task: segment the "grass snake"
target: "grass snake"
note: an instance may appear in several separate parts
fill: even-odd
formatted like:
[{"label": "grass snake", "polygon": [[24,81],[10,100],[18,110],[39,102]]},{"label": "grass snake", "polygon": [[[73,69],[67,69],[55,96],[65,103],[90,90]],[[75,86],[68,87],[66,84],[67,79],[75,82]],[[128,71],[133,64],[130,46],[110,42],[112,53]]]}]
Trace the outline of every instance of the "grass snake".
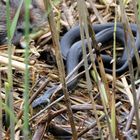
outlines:
[{"label": "grass snake", "polygon": [[[81,27],[77,26],[68,31],[62,38],[60,42],[61,47],[61,51],[63,59],[65,60],[66,68],[67,75],[74,69],[82,58],[82,42],[80,39],[80,28]],[[102,44],[102,46],[112,40],[113,40],[114,27],[114,23],[107,23],[105,24],[95,24],[93,25],[93,29],[95,33],[95,37],[97,42]],[[133,61],[135,58],[134,54],[134,50],[131,46],[131,40],[129,35],[128,34],[128,39],[126,44],[125,41],[125,35],[123,27],[121,23],[117,23],[116,37],[117,41],[121,42],[123,45],[124,47],[125,45],[125,44],[129,45],[127,46],[130,50],[130,55]],[[116,61],[116,74],[119,75],[123,74],[128,68],[127,53],[125,47],[121,57],[119,57]],[[48,103],[48,101],[52,94],[56,89],[58,86],[59,85],[55,85],[47,90],[43,95],[33,101],[32,106],[34,108],[45,103]],[[105,70],[108,73],[112,73],[112,65],[109,63],[111,62],[113,58],[110,56],[106,54],[101,54],[102,59],[104,64]],[[131,29],[133,34],[135,38],[135,47],[137,47],[138,51],[140,48],[140,41],[139,34],[137,30],[137,25],[135,24],[130,24]],[[68,89],[68,90],[72,90],[75,86],[78,80],[78,78],[77,78],[71,82],[67,85]],[[78,74],[78,70],[69,78],[72,79],[76,75]],[[85,46],[87,49],[87,41],[85,38]],[[62,90],[58,91],[62,93]]]}]

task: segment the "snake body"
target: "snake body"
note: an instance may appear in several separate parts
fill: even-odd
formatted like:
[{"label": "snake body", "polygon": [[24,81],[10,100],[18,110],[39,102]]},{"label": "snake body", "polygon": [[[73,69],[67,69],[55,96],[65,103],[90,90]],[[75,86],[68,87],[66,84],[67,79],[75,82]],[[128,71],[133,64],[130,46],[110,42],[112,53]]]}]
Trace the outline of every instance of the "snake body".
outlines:
[{"label": "snake body", "polygon": [[[67,75],[76,67],[80,60],[82,55],[82,43],[80,39],[80,30],[79,26],[76,26],[68,31],[62,38],[60,42],[62,55],[64,60],[66,61],[66,69]],[[99,42],[104,45],[106,43],[113,39],[114,27],[114,23],[108,23],[106,24],[97,24],[93,25],[93,29],[96,35],[95,37],[97,42]],[[133,61],[135,59],[134,52],[134,48],[131,47],[131,40],[129,35],[128,38],[127,43],[126,44],[125,42],[125,35],[123,27],[121,23],[117,23],[116,37],[118,41],[120,41],[123,45],[127,44],[127,46],[130,50],[130,55]],[[127,52],[125,48],[122,55],[116,62],[116,74],[119,75],[120,75],[125,72],[128,69]],[[58,85],[56,85],[51,88],[50,88],[41,96],[35,100],[34,101],[32,104],[33,107],[35,107],[47,102],[50,97],[54,91],[58,88]],[[105,70],[108,73],[112,73],[112,67],[110,63],[112,59],[112,57],[105,54],[101,54],[102,59],[104,64]],[[130,24],[131,29],[133,34],[134,34],[135,40],[135,46],[139,51],[140,49],[140,42],[139,35],[138,33],[136,24]],[[70,90],[75,86],[78,79],[77,77],[76,79],[71,82],[67,85],[68,89],[69,90]],[[78,71],[78,70],[70,77],[69,81],[71,79],[77,75]],[[87,47],[87,40],[85,40],[85,47]]]}]

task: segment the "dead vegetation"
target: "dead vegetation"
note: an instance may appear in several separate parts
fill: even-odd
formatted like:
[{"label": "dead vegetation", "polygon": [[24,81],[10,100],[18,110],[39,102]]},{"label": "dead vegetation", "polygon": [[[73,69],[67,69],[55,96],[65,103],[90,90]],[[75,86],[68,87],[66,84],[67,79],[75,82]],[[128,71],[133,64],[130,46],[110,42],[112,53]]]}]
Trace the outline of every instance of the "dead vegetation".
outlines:
[{"label": "dead vegetation", "polygon": [[[107,120],[105,116],[105,112],[100,93],[96,83],[93,79],[92,71],[91,69],[92,90],[92,94],[95,103],[96,111],[97,112],[93,111],[92,102],[90,96],[88,95],[88,91],[86,83],[85,76],[84,76],[79,80],[75,89],[69,92],[69,97],[72,105],[66,107],[66,103],[62,95],[55,94],[51,99],[51,103],[49,106],[45,105],[34,109],[30,108],[30,127],[31,133],[33,140],[46,139],[70,139],[72,135],[70,121],[69,123],[68,107],[72,110],[74,122],[74,127],[76,128],[77,134],[76,135],[83,140],[86,139],[104,139],[109,139],[110,133]],[[31,41],[30,46],[30,60],[29,64],[30,76],[30,98],[29,103],[31,104],[34,100],[36,98],[43,94],[48,88],[60,83],[59,80],[59,72],[56,63],[56,54],[55,49],[52,42],[52,38],[50,29],[47,25],[47,22],[45,28],[44,27],[39,31],[31,36],[33,40]],[[129,71],[127,71],[122,75],[116,77],[115,83],[115,97],[114,104],[115,102],[116,120],[116,138],[121,139],[137,139],[137,126],[136,119],[134,116],[135,108],[134,110],[134,105],[132,88]],[[20,139],[22,137],[21,135],[22,121],[20,121],[22,117],[23,111],[23,104],[24,100],[23,96],[24,84],[24,80],[23,76],[25,71],[24,56],[24,49],[12,47],[13,84],[13,88],[14,108],[17,119],[16,124],[16,139]],[[77,1],[63,0],[58,4],[53,7],[57,30],[57,33],[60,34],[60,38],[65,32],[79,23],[79,14],[77,8]],[[120,5],[119,4],[109,0],[105,3],[102,1],[97,1],[87,0],[86,3],[90,17],[91,23],[98,23],[100,24],[110,22],[114,22],[115,12],[115,7],[117,10],[117,21],[120,21],[121,17]],[[1,96],[4,103],[5,101],[5,84],[7,80],[7,66],[8,62],[7,47],[8,46],[4,45],[0,47],[0,60]],[[135,23],[135,16],[133,8],[133,4],[131,1],[125,4],[125,10],[127,14],[127,17],[130,23]],[[139,73],[136,66],[135,69],[135,82],[137,97],[138,102],[140,98]],[[111,95],[114,94],[114,90],[112,85],[114,78],[111,74],[106,74],[106,78],[108,83],[109,91]],[[10,135],[3,125],[3,135]],[[106,51],[108,54],[112,54],[112,49],[107,49]],[[107,106],[107,112],[110,117],[111,112]],[[98,116],[98,123],[95,117],[96,113]],[[120,50],[123,48],[119,47],[116,49]],[[111,42],[109,48],[113,46]],[[100,121],[100,130],[98,124]],[[112,102],[109,104],[112,105]]]}]

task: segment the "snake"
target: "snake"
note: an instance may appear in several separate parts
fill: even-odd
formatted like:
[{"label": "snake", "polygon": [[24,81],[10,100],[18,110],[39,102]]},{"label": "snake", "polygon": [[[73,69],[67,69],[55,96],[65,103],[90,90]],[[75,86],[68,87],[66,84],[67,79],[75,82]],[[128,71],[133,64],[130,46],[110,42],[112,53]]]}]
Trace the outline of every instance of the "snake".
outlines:
[{"label": "snake", "polygon": [[[72,28],[65,34],[64,35],[60,41],[61,50],[62,56],[65,62],[66,66],[66,71],[67,75],[71,73],[73,70],[78,64],[82,58],[82,42],[80,38],[80,26],[76,26]],[[129,35],[127,41],[126,40],[125,32],[122,23],[117,23],[116,26],[116,37],[117,41],[122,43],[121,44],[124,46],[124,50],[121,56],[122,57],[117,58],[116,63],[116,75],[120,75],[127,71],[128,68],[127,51],[126,47],[128,47],[130,51],[130,56],[133,62],[135,60],[134,49],[131,45],[131,39]],[[94,24],[92,27],[95,33],[95,38],[97,42],[102,44],[102,46],[112,40],[113,40],[114,28],[114,23],[112,22],[113,23],[98,24]],[[47,104],[50,98],[54,92],[58,87],[58,85],[54,85],[54,86],[50,88],[42,95],[33,101],[32,106],[34,108],[43,104]],[[101,55],[105,69],[106,74],[107,73],[112,73],[112,66],[111,62],[113,58],[106,54],[102,54],[101,52]],[[140,49],[140,42],[139,35],[136,24],[130,24],[130,27],[134,36],[135,42],[135,46],[139,51]],[[75,78],[75,79],[68,83],[67,86],[68,90],[72,90],[78,82],[78,78]],[[69,79],[69,80],[74,78],[78,73],[78,68],[74,73]],[[88,48],[87,42],[86,38],[84,41],[86,49]],[[62,89],[58,91],[62,93]],[[89,59],[89,63],[91,63],[90,61]],[[90,42],[92,43],[91,39]]]}]

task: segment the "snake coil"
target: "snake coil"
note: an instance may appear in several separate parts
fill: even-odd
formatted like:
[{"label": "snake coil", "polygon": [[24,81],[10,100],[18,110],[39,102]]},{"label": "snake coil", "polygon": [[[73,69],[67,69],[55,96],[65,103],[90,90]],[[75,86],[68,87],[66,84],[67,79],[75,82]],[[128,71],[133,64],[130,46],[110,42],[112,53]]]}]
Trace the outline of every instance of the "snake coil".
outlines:
[{"label": "snake coil", "polygon": [[[66,67],[67,75],[76,67],[80,60],[82,55],[82,47],[81,49],[82,43],[80,39],[80,31],[79,26],[77,26],[68,31],[62,38],[60,43],[61,47],[61,50],[63,58],[66,62]],[[114,27],[114,23],[108,23],[106,24],[97,24],[93,25],[93,29],[96,35],[96,41],[102,43],[100,44],[104,44],[108,42],[113,39]],[[116,74],[119,75],[120,75],[126,71],[128,67],[127,57],[127,53],[125,48],[122,55],[116,62]],[[34,108],[42,104],[47,103],[50,97],[53,93],[58,87],[58,85],[56,85],[51,88],[48,89],[43,95],[38,98],[32,103],[32,107]],[[121,23],[117,23],[116,37],[118,41],[122,42],[122,43],[125,47],[125,37],[123,27]],[[113,58],[105,54],[101,54],[102,59],[104,64],[105,70],[108,73],[112,73],[112,67],[110,63],[112,59]],[[140,47],[140,42],[139,35],[138,33],[136,24],[130,24],[131,29],[133,34],[134,34],[135,40],[135,46],[139,51]],[[130,50],[130,55],[133,61],[135,58],[134,54],[134,50],[131,46],[131,41],[129,36],[128,35],[127,45],[129,46],[127,46]],[[71,82],[67,85],[68,89],[69,90],[70,90],[75,86],[78,79],[77,77],[76,79]],[[69,81],[71,79],[77,75],[78,71],[78,70],[70,77]],[[85,47],[87,47],[87,40],[85,40]],[[58,92],[62,92],[61,90]]]}]

